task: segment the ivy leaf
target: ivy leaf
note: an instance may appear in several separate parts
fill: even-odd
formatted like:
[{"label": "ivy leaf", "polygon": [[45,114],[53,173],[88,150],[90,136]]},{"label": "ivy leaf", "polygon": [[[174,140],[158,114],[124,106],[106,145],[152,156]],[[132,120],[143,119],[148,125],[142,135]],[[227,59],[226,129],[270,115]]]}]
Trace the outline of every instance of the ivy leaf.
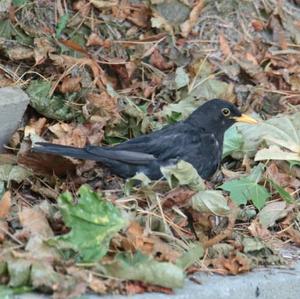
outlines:
[{"label": "ivy leaf", "polygon": [[63,96],[59,94],[51,96],[50,98],[49,93],[52,87],[50,82],[39,80],[33,80],[30,84],[26,90],[30,97],[30,105],[41,114],[52,119],[61,120],[70,120],[75,118],[79,114],[72,107],[72,97],[69,97],[70,100],[65,100]]},{"label": "ivy leaf", "polygon": [[177,185],[186,185],[190,186],[193,190],[201,191],[205,190],[205,185],[203,180],[199,175],[196,169],[189,163],[182,160],[180,160],[176,165],[172,165],[163,167],[161,167],[161,171],[164,176],[168,182],[169,186],[172,188]]},{"label": "ivy leaf", "polygon": [[74,204],[71,193],[67,192],[61,194],[58,200],[59,207],[65,223],[72,230],[67,234],[51,240],[50,243],[63,251],[67,249],[72,250],[79,253],[81,262],[90,262],[100,260],[107,252],[111,238],[121,229],[125,226],[125,220],[122,218],[121,213],[112,203],[106,201],[100,194],[93,192],[88,185],[83,185],[79,190],[78,204]]},{"label": "ivy leaf", "polygon": [[200,191],[195,194],[191,199],[193,209],[203,213],[212,213],[216,215],[223,216],[228,214],[230,210],[230,209],[227,204],[227,200],[223,197],[222,192],[215,190],[206,190],[204,191]]},{"label": "ivy leaf", "polygon": [[270,193],[266,189],[266,188],[258,184],[257,182],[253,181],[247,177],[244,178],[236,179],[225,183],[219,187],[224,190],[230,192],[230,196],[237,205],[246,204],[248,200],[252,201],[256,208],[261,209],[265,204],[266,200],[270,197]]}]

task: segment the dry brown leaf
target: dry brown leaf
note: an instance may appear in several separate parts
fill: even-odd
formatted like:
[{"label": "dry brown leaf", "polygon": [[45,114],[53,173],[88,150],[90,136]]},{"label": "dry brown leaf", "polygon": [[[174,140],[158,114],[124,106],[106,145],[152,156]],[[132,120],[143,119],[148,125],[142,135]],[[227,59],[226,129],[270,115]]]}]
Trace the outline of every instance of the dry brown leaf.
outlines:
[{"label": "dry brown leaf", "polygon": [[89,271],[78,267],[72,266],[67,269],[68,274],[69,274],[79,279],[79,281],[83,281],[85,282],[87,287],[88,287],[96,293],[99,294],[103,294],[107,291],[107,287],[105,281],[99,278],[94,276],[92,272]]},{"label": "dry brown leaf", "polygon": [[150,15],[151,15],[151,11],[146,5],[142,4],[132,4],[128,14],[127,13],[126,19],[130,21],[134,24],[140,27],[145,28],[149,25]]},{"label": "dry brown leaf", "polygon": [[261,239],[261,240],[268,241],[272,236],[271,232],[266,228],[263,227],[260,223],[258,218],[254,220],[253,220],[249,226],[248,227],[249,232],[250,232],[253,237],[257,237]]},{"label": "dry brown leaf", "polygon": [[144,235],[144,230],[140,225],[139,223],[135,222],[131,222],[126,232],[126,239],[122,239],[123,247],[128,250],[134,251],[138,250],[149,255],[153,254],[154,241]]},{"label": "dry brown leaf", "polygon": [[60,87],[60,91],[65,94],[66,93],[79,92],[81,88],[81,83],[80,85],[81,79],[81,77],[79,76],[77,77],[66,77],[64,78]]},{"label": "dry brown leaf", "polygon": [[106,8],[110,8],[114,6],[118,5],[119,0],[93,0],[89,1],[97,8],[100,9]]},{"label": "dry brown leaf", "polygon": [[259,31],[257,32],[264,30],[266,25],[265,24],[265,23],[259,20],[253,20],[252,19],[251,24],[255,31]]},{"label": "dry brown leaf", "polygon": [[[45,128],[47,122],[47,118],[43,117],[41,117],[37,120],[33,119],[33,118],[29,120],[28,126],[32,129],[33,129],[36,135],[41,135]],[[24,134],[27,136],[29,135]]]},{"label": "dry brown leaf", "polygon": [[181,33],[181,34],[183,37],[187,37],[192,30],[194,25],[196,24],[199,18],[201,12],[205,4],[205,1],[203,0],[198,0],[197,2],[191,11],[189,17],[190,18],[180,25]]},{"label": "dry brown leaf", "polygon": [[266,172],[266,176],[280,186],[284,188],[289,187],[290,187],[296,190],[300,188],[300,180],[291,175],[288,174],[280,171],[275,162],[273,162],[267,167]]},{"label": "dry brown leaf", "polygon": [[247,272],[251,270],[250,260],[245,257],[238,255],[236,256],[232,256],[228,258],[227,258],[222,257],[216,260],[214,264],[218,268],[223,268],[225,272],[225,274],[236,275],[240,273],[242,273]]},{"label": "dry brown leaf", "polygon": [[177,188],[172,190],[166,194],[162,200],[163,207],[166,208],[170,208],[175,205],[180,207],[186,205],[189,201],[189,200],[195,193],[196,192],[189,189],[190,188],[179,187]]},{"label": "dry brown leaf", "polygon": [[91,6],[89,1],[82,0],[78,0],[73,3],[73,8],[74,10],[79,12],[82,17],[84,17],[88,16],[89,12],[90,12]]},{"label": "dry brown leaf", "polygon": [[295,243],[296,246],[300,247],[300,231],[294,228],[295,215],[294,213],[290,213],[281,223],[281,224],[283,227],[282,231],[278,232],[278,235],[286,238],[291,239],[292,242]]},{"label": "dry brown leaf", "polygon": [[98,34],[94,33],[91,33],[89,37],[88,38],[86,45],[87,46],[103,46],[104,44],[104,40],[100,38]]},{"label": "dry brown leaf", "polygon": [[7,51],[7,55],[8,55],[10,60],[23,60],[30,59],[34,58],[34,51],[31,49],[26,47],[20,46],[16,47],[13,47],[8,49]]},{"label": "dry brown leaf", "polygon": [[18,152],[18,156],[17,163],[25,167],[33,170],[35,174],[64,176],[68,174],[74,174],[76,171],[76,163],[72,160],[66,157],[47,154],[35,153],[31,151],[31,144],[25,143],[27,142],[22,142],[20,151]]},{"label": "dry brown leaf", "polygon": [[1,243],[5,240],[6,236],[6,232],[10,232],[9,231],[8,223],[5,221],[0,219],[0,243]]},{"label": "dry brown leaf", "polygon": [[5,219],[8,215],[10,210],[11,204],[11,193],[10,191],[6,191],[3,195],[0,202],[0,217],[1,219]]},{"label": "dry brown leaf", "polygon": [[255,65],[258,65],[258,61],[257,60],[254,56],[255,55],[253,55],[249,52],[247,52],[245,56],[246,60],[250,61],[251,62]]},{"label": "dry brown leaf", "polygon": [[48,58],[48,54],[51,53],[55,52],[55,48],[52,45],[48,38],[44,37],[34,38],[34,52],[35,64],[37,65],[41,64]]},{"label": "dry brown leaf", "polygon": [[48,238],[53,236],[53,233],[50,227],[45,215],[42,211],[37,208],[30,208],[24,207],[23,210],[18,213],[19,218],[22,225],[25,230],[29,231],[32,236],[37,235],[43,237]]},{"label": "dry brown leaf", "polygon": [[88,129],[82,125],[78,125],[76,128],[74,124],[59,123],[54,124],[54,125],[49,127],[49,130],[59,138],[57,138],[52,141],[57,144],[74,146],[77,147],[83,147],[86,145],[87,141]]},{"label": "dry brown leaf", "polygon": [[226,58],[232,54],[229,44],[224,35],[222,31],[219,35],[219,39],[220,47],[222,52],[225,57]]},{"label": "dry brown leaf", "polygon": [[[103,89],[104,85],[107,85],[109,82],[108,77],[103,70],[98,64],[95,60],[92,59],[87,57],[81,58],[77,58],[65,55],[59,55],[49,54],[49,58],[53,61],[53,63],[59,66],[68,68],[69,67],[73,67],[74,65],[83,66],[87,65],[86,66],[90,67],[91,71],[92,71],[95,82],[99,88]],[[86,53],[86,50],[83,50],[84,53]],[[57,84],[59,83],[58,81]]]},{"label": "dry brown leaf", "polygon": [[172,62],[167,62],[165,58],[161,55],[158,49],[155,49],[152,54],[150,58],[150,63],[157,68],[161,70],[167,70],[171,68],[172,68],[173,64]]},{"label": "dry brown leaf", "polygon": [[110,96],[107,92],[104,91],[99,94],[91,93],[87,95],[87,100],[88,102],[87,109],[92,111],[91,115],[96,116],[94,115],[99,115],[105,118],[107,118],[107,120],[111,121],[112,124],[117,123],[120,119],[121,117],[118,110],[118,106],[117,99],[114,97]]},{"label": "dry brown leaf", "polygon": [[126,232],[126,238],[122,240],[123,246],[129,250],[134,250],[134,251],[138,250],[148,255],[159,256],[159,260],[166,261],[174,262],[178,259],[181,254],[173,249],[173,248],[159,238],[155,236],[147,236],[144,234],[144,230],[140,225],[140,224],[136,222],[132,222],[129,226]]},{"label": "dry brown leaf", "polygon": [[53,138],[53,143],[64,145],[68,145],[78,147],[83,147],[88,144],[99,145],[103,139],[104,133],[103,129],[104,123],[99,122],[90,124],[88,123],[84,125],[80,124],[77,125],[73,124],[61,123],[57,123],[54,125],[49,127],[49,129],[57,138]]},{"label": "dry brown leaf", "polygon": [[285,33],[280,22],[277,17],[273,15],[271,18],[269,25],[273,31],[273,41],[276,42],[277,42],[281,49],[288,49],[288,44],[287,40],[285,36]]}]

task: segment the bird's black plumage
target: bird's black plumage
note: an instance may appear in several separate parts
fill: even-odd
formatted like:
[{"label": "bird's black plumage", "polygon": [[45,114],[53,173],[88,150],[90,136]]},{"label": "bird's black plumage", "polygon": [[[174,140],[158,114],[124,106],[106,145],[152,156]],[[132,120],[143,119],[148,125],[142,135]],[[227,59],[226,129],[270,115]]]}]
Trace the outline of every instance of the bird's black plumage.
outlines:
[{"label": "bird's black plumage", "polygon": [[118,175],[125,178],[132,177],[138,172],[142,172],[152,179],[159,179],[162,175],[159,167],[174,164],[180,160],[183,160],[192,164],[202,178],[207,179],[213,175],[218,168],[222,159],[223,140],[225,131],[236,121],[255,122],[249,117],[241,114],[239,110],[232,104],[223,100],[215,99],[207,102],[198,108],[185,120],[172,125],[167,126],[162,129],[149,134],[140,136],[120,144],[110,147],[106,147],[88,146],[84,148],[77,148],[47,143],[36,143],[32,150],[36,152],[67,156],[80,159],[100,161]]}]

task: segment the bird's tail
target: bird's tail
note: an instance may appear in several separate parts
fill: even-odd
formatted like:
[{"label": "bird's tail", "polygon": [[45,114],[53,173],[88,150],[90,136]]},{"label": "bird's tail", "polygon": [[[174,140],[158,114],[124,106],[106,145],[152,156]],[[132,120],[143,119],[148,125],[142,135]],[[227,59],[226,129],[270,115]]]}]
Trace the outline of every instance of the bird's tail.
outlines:
[{"label": "bird's tail", "polygon": [[64,156],[68,156],[74,158],[86,160],[97,160],[95,155],[91,153],[87,152],[85,148],[77,148],[75,147],[62,145],[43,142],[36,142],[31,150],[34,152],[50,154]]},{"label": "bird's tail", "polygon": [[86,160],[91,160],[105,162],[111,162],[112,160],[122,162],[127,164],[131,164],[144,165],[157,159],[151,154],[139,152],[125,150],[121,150],[114,148],[106,148],[95,146],[88,146],[84,148],[76,148],[74,147],[55,144],[41,142],[37,142],[32,149],[33,152],[36,152],[50,154],[65,156]]}]

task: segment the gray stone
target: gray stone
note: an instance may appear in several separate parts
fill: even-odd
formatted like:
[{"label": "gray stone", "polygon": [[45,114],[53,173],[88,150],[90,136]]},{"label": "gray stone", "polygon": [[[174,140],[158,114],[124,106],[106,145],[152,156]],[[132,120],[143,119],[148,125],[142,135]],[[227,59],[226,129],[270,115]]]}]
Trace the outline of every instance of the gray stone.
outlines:
[{"label": "gray stone", "polygon": [[[173,299],[257,299],[295,299],[300,298],[300,263],[298,262],[293,269],[285,269],[271,268],[256,270],[252,272],[235,276],[231,276],[209,275],[205,273],[194,275],[201,284],[197,284],[191,281],[187,280],[184,288],[176,291],[174,295],[167,295],[155,293],[149,293],[131,296],[114,296],[110,295],[106,296],[86,295],[79,298],[86,299]],[[15,299],[45,299],[51,297],[29,294],[20,296],[16,296]]]},{"label": "gray stone", "polygon": [[18,127],[21,121],[26,108],[29,102],[29,98],[25,92],[21,89],[16,87],[5,87],[0,89],[0,151],[4,150],[3,149],[3,145],[7,142],[9,138]]}]

